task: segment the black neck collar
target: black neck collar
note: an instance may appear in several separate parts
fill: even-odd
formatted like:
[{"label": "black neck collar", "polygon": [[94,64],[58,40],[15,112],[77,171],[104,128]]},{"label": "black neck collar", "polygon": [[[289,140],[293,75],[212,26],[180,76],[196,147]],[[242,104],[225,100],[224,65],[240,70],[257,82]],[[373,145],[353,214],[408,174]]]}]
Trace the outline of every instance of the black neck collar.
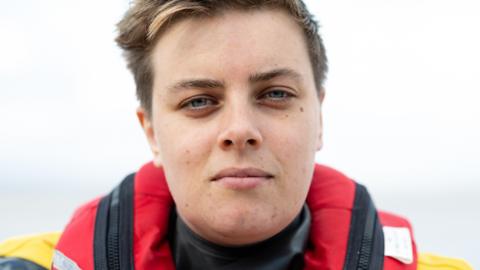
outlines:
[{"label": "black neck collar", "polygon": [[249,245],[237,247],[227,247],[212,243],[202,238],[195,233],[174,213],[171,218],[171,223],[169,239],[172,253],[177,270],[205,269],[218,270],[222,269],[237,270],[235,269],[270,270],[288,269],[290,270],[303,269],[303,254],[308,240],[310,224],[310,214],[307,206],[305,205],[302,210],[292,223],[275,236],[261,242]]}]

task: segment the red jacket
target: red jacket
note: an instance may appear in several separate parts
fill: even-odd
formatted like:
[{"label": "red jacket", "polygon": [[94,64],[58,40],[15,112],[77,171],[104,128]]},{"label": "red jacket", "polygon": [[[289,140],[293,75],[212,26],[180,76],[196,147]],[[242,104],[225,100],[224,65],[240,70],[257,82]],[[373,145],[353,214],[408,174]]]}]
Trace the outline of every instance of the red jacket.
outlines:
[{"label": "red jacket", "polygon": [[[351,214],[355,191],[355,183],[344,175],[330,168],[320,165],[316,165],[307,201],[311,214],[312,221],[309,239],[310,243],[304,255],[305,269],[338,270],[343,268],[346,253],[350,224]],[[135,269],[160,269],[171,270],[175,268],[167,240],[168,221],[170,211],[173,201],[169,192],[162,169],[158,169],[151,162],[142,167],[135,176],[134,199],[134,228],[133,245]],[[78,209],[64,231],[56,247],[57,250],[77,264],[83,270],[94,270],[93,253],[94,227],[97,207],[100,199],[96,199]],[[390,257],[384,257],[384,270],[416,270],[417,260],[416,247],[412,236],[413,255],[414,261],[410,264],[405,264]],[[412,232],[410,223],[403,218],[383,212],[379,212],[380,220],[383,226],[406,227]]]}]

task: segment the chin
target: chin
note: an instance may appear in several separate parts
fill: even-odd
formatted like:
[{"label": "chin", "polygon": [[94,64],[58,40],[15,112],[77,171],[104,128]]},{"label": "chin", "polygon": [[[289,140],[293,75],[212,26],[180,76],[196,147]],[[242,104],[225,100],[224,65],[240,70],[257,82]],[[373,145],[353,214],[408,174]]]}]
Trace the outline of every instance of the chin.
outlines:
[{"label": "chin", "polygon": [[278,233],[289,224],[291,219],[283,214],[277,212],[277,207],[270,205],[259,205],[251,206],[243,204],[235,206],[223,207],[219,208],[211,217],[209,226],[214,232],[220,236],[215,242],[225,245],[244,245],[259,242],[267,239]]}]

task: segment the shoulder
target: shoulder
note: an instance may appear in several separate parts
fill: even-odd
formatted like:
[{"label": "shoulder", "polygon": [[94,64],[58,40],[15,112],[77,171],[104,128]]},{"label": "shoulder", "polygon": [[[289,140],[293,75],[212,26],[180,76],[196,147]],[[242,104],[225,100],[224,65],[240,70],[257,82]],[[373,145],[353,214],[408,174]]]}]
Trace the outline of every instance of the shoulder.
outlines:
[{"label": "shoulder", "polygon": [[[141,261],[145,259],[141,256],[150,256],[147,251],[150,247],[155,245],[156,241],[163,238],[167,231],[169,211],[173,203],[164,177],[163,170],[158,168],[154,167],[152,163],[147,163],[135,174],[134,191],[134,253],[135,258]],[[93,252],[93,248],[97,210],[102,196],[89,202],[78,208],[65,228],[57,245],[55,257],[60,257],[61,261],[66,261],[70,264],[75,264],[81,269],[94,269]]]},{"label": "shoulder", "polygon": [[[383,211],[378,211],[380,222],[384,230],[385,243],[386,247],[385,254],[385,263],[392,269],[442,270],[470,270],[474,269],[468,264],[464,260],[418,252],[413,234],[413,229],[411,224],[407,218],[391,213]],[[312,183],[308,199],[309,206],[321,210],[317,214],[325,218],[320,212],[327,209],[330,214],[335,211],[334,216],[327,220],[335,220],[335,231],[340,229],[338,218],[347,213],[342,210],[351,210],[354,198],[355,188],[355,181],[344,174],[334,169],[324,165],[316,164]],[[387,245],[394,246],[399,243],[403,244],[407,244],[408,248],[399,254],[399,251],[391,248],[387,249]],[[347,229],[344,225],[344,230],[346,233]]]},{"label": "shoulder", "polygon": [[65,228],[55,248],[56,252],[54,260],[55,259],[63,261],[67,261],[71,264],[75,264],[81,269],[93,269],[93,259],[91,255],[93,254],[93,243],[96,213],[100,198],[97,198],[79,207],[74,213],[71,219]]}]

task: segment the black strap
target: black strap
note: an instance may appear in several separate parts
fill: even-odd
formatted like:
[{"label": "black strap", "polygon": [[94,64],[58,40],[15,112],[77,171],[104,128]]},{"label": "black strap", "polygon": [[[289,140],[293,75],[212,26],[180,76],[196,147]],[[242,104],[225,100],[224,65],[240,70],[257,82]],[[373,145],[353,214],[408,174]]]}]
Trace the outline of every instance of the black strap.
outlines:
[{"label": "black strap", "polygon": [[94,264],[95,270],[133,270],[134,266],[132,249],[133,245],[133,214],[134,174],[130,174],[109,194],[101,199],[97,211],[95,223],[94,240]]},{"label": "black strap", "polygon": [[373,203],[365,187],[359,184],[356,184],[354,204],[352,211],[348,245],[344,267],[344,270],[383,270],[384,248],[384,239],[382,226],[379,221],[377,212]]}]

